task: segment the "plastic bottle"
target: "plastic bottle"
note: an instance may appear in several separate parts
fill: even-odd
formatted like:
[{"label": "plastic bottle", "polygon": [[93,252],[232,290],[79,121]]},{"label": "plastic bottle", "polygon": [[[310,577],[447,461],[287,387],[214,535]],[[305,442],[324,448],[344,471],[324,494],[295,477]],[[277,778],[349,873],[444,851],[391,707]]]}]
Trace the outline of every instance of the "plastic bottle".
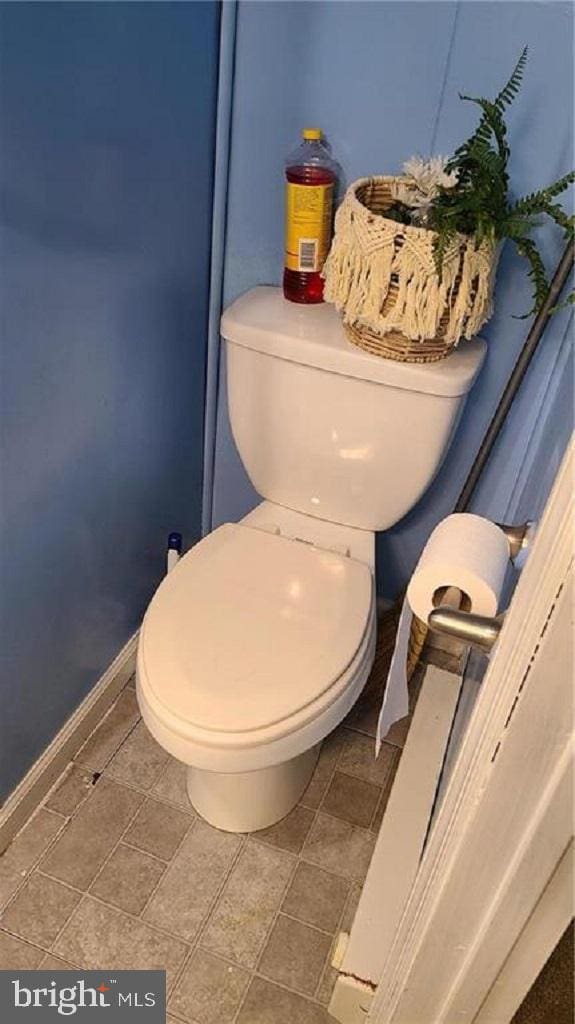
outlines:
[{"label": "plastic bottle", "polygon": [[181,558],[182,548],[182,535],[177,532],[173,532],[168,535],[168,540],[166,558],[166,573],[169,573],[175,566]]},{"label": "plastic bottle", "polygon": [[331,238],[333,197],[337,165],[322,141],[322,134],[319,129],[307,128],[302,131],[303,142],[286,160],[286,211],[283,291],[286,299],[299,303],[319,303],[323,301],[323,282],[320,273],[328,253]]}]

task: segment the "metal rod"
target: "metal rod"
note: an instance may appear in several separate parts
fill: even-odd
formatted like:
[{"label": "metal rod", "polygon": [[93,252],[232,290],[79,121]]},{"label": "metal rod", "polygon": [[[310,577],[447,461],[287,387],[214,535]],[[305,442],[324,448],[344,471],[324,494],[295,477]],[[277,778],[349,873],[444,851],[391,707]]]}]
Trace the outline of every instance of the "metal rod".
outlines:
[{"label": "metal rod", "polygon": [[428,624],[430,629],[486,651],[491,650],[499,635],[503,622],[503,616],[489,617],[469,612],[465,612],[442,605],[432,610],[428,617]]},{"label": "metal rod", "polygon": [[545,300],[534,320],[520,354],[482,442],[454,509],[455,512],[462,512],[466,510],[514,399],[537,348],[551,315],[551,311],[558,301],[562,290],[574,264],[575,252],[575,243],[572,241],[567,244],[552,280]]}]

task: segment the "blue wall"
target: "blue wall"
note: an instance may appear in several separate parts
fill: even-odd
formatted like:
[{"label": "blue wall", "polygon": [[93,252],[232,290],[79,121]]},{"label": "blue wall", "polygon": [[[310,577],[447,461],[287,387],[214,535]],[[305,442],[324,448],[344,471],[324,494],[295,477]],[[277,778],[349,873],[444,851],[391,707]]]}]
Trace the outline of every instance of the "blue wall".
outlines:
[{"label": "blue wall", "polygon": [[217,3],[105,3],[93,4],[42,3],[1,5],[3,211],[2,216],[1,460],[1,678],[0,795],[12,788],[134,631],[163,570],[163,550],[168,530],[182,529],[189,544],[200,532],[204,386],[219,9]]},{"label": "blue wall", "polygon": [[[503,83],[526,42],[531,50],[524,86],[509,116],[512,151],[511,177],[518,194],[550,182],[571,168],[573,156],[573,11],[569,3],[377,2],[239,3],[238,13],[224,287],[226,303],[254,284],[280,282],[283,237],[283,160],[306,122],[322,125],[349,181],[364,174],[397,172],[412,153],[449,153],[475,127],[477,109],[458,100],[458,91],[492,96]],[[438,476],[416,509],[379,540],[379,582],[381,593],[393,598],[407,579],[431,528],[452,508],[526,334],[528,323],[511,318],[530,307],[530,288],[522,261],[507,247],[502,257],[496,295],[497,313],[483,333],[489,342],[489,359],[469,401],[459,432]],[[559,354],[567,343],[568,313],[556,315],[527,381],[520,410],[503,437],[477,497],[476,510],[497,517],[507,508],[521,468],[526,439],[533,432],[540,400]],[[215,446],[213,525],[241,517],[258,499],[243,471],[229,429],[225,391],[225,369],[222,365]],[[555,263],[563,246],[560,232],[546,229],[541,232],[541,247],[550,265]]]}]

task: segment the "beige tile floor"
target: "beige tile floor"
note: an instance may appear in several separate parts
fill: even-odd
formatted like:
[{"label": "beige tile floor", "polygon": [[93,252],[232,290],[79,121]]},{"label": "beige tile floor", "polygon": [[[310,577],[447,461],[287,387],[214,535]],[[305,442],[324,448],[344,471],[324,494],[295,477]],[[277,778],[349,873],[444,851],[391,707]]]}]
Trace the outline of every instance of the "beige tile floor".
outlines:
[{"label": "beige tile floor", "polygon": [[327,1007],[336,976],[329,959],[337,931],[350,928],[409,724],[408,718],[393,729],[376,762],[372,756],[380,686],[390,652],[380,644],[376,665],[362,697],[344,724],[324,742],[313,779],[296,810],[275,826],[247,837],[216,831],[193,812],[185,791],[185,769],[158,746],[141,722],[132,683],[124,690],[40,809],[0,859],[0,968],[161,968],[167,970],[168,1021],[192,1024],[329,1024]]}]

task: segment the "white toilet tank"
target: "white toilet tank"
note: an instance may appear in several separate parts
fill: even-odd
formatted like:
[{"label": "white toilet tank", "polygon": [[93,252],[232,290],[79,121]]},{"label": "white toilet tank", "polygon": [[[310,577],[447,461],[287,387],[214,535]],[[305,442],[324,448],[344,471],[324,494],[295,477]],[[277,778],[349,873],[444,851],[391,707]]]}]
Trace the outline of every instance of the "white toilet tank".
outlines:
[{"label": "white toilet tank", "polygon": [[408,364],[383,359],[360,350],[347,340],[338,314],[330,304],[307,306],[286,302],[280,288],[261,286],[242,295],[223,314],[220,331],[227,343],[227,388],[232,431],[241,459],[256,490],[270,501],[324,520],[373,531],[386,530],[402,518],[417,502],[431,482],[449,446],[464,402],[484,359],[486,344],[480,339],[465,343],[445,360],[429,364]]}]

